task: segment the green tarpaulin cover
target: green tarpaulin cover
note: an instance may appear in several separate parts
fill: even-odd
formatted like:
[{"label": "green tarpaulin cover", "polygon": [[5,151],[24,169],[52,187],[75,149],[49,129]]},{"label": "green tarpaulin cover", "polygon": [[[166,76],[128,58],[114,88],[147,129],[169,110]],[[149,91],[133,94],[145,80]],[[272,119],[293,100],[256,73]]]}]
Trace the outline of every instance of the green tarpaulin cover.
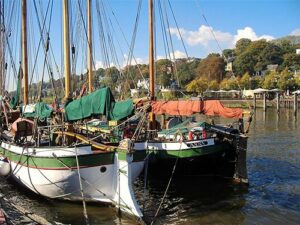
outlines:
[{"label": "green tarpaulin cover", "polygon": [[33,113],[23,113],[24,117],[29,118],[33,118],[44,119],[50,117],[52,110],[47,104],[42,102],[39,102],[35,104],[35,109]]},{"label": "green tarpaulin cover", "polygon": [[17,89],[15,94],[12,98],[10,102],[10,107],[15,110],[19,104],[19,100],[21,87],[21,81],[19,78],[17,84]]},{"label": "green tarpaulin cover", "polygon": [[66,121],[71,121],[78,120],[90,117],[96,115],[105,115],[108,120],[119,120],[125,118],[133,113],[134,108],[132,100],[129,100],[120,102],[116,102],[109,88],[102,88],[86,96],[81,97],[80,99],[74,100],[68,103],[65,107],[65,117]]}]

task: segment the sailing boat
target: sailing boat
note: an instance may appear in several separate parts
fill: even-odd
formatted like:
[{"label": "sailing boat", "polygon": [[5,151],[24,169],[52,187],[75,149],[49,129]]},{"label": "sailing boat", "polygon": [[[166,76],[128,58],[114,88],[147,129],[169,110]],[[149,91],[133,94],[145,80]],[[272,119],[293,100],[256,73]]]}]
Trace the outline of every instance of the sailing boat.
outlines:
[{"label": "sailing boat", "polygon": [[[134,139],[133,150],[137,152],[145,150],[149,153],[149,161],[150,171],[155,172],[160,175],[167,171],[168,175],[176,163],[176,173],[182,172],[186,175],[189,171],[193,174],[219,174],[224,177],[228,177],[243,183],[248,183],[246,164],[247,142],[247,137],[244,133],[243,128],[243,111],[240,109],[232,109],[224,107],[220,102],[215,100],[207,101],[157,101],[155,97],[154,65],[153,22],[153,1],[149,0],[149,20],[149,49],[150,103],[151,112],[149,114],[149,129],[145,139]],[[228,126],[210,124],[202,122],[196,123],[190,120],[186,120],[179,124],[178,123],[163,130],[159,130],[155,117],[159,115],[164,118],[167,114],[171,118],[175,118],[173,122],[178,119],[177,117],[191,116],[197,113],[238,119],[240,125],[239,129]],[[165,125],[165,121],[159,125],[163,128]]]},{"label": "sailing boat", "polygon": [[[12,124],[15,133],[13,136],[10,131],[6,130],[1,131],[1,141],[0,154],[2,157],[2,164],[9,164],[10,170],[4,172],[18,182],[32,191],[43,196],[55,199],[62,199],[74,201],[82,201],[101,202],[113,204],[122,211],[130,215],[141,218],[142,214],[135,199],[132,187],[132,181],[139,175],[143,168],[144,163],[143,158],[137,159],[135,154],[132,153],[126,145],[120,146],[108,146],[89,139],[86,136],[72,132],[72,123],[60,123],[56,125],[35,126],[38,117],[44,116],[44,119],[52,113],[46,105],[38,102],[35,107],[35,118],[34,122],[29,119],[19,119]],[[70,66],[68,0],[63,0],[64,48],[65,88],[65,94],[68,99],[70,92]],[[22,0],[22,67],[24,83],[24,108],[28,103],[28,83],[26,14],[27,0]],[[109,95],[109,91],[105,90],[99,90],[95,95],[105,93]]]}]

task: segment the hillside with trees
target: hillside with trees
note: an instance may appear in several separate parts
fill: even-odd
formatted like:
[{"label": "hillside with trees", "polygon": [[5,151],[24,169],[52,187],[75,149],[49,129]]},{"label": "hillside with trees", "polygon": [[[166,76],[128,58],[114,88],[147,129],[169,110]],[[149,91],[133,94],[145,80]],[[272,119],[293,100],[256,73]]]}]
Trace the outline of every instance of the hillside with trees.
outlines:
[{"label": "hillside with trees", "polygon": [[[296,49],[300,49],[300,37],[294,36],[290,36],[271,41],[261,40],[253,41],[244,38],[237,41],[234,49],[227,49],[223,50],[222,55],[215,53],[211,53],[207,57],[202,59],[196,58],[189,58],[177,59],[175,62],[167,59],[161,59],[156,61],[156,84],[163,88],[171,88],[194,93],[202,93],[206,90],[231,89],[253,89],[259,87],[271,89],[278,88],[292,91],[300,87],[300,54],[296,54]],[[105,69],[101,68],[94,71],[94,84],[95,88],[107,86],[113,90],[114,94],[123,98],[130,96],[130,89],[137,88],[138,81],[149,78],[148,64],[140,64],[138,65],[129,65],[120,70],[115,67]],[[30,96],[36,96],[48,97],[56,95],[59,99],[63,97],[63,79],[59,79],[52,82],[39,83],[30,85]],[[74,75],[72,81],[72,89],[78,93],[87,80],[87,74]],[[232,70],[226,69],[226,65],[232,65]],[[53,88],[54,83],[55,92]]]}]

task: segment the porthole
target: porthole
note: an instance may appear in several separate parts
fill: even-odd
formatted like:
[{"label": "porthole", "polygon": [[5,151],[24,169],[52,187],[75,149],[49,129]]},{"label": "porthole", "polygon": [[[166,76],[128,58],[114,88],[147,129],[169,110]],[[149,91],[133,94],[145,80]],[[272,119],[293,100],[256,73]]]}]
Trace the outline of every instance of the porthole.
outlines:
[{"label": "porthole", "polygon": [[100,172],[103,173],[105,173],[107,169],[104,165],[103,167],[100,168]]}]

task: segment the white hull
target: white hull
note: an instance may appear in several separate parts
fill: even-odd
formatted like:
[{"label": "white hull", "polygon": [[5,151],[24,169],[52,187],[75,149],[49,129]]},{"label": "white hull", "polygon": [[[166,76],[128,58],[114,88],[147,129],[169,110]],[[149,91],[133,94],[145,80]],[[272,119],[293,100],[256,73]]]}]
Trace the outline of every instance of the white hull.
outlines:
[{"label": "white hull", "polygon": [[[142,214],[134,197],[132,186],[132,182],[141,172],[143,168],[144,162],[132,162],[132,156],[126,153],[126,160],[119,160],[119,152],[111,152],[112,160],[110,163],[103,162],[98,165],[89,166],[79,163],[79,171],[77,165],[69,166],[62,162],[63,157],[73,158],[73,163],[76,158],[76,153],[80,163],[80,157],[94,157],[90,146],[71,148],[54,147],[52,148],[47,147],[35,148],[24,148],[4,143],[0,146],[7,151],[18,154],[19,160],[16,160],[16,155],[13,160],[8,159],[11,165],[11,176],[20,183],[36,193],[43,196],[50,198],[64,199],[74,201],[79,201],[84,198],[87,201],[110,203],[118,207],[127,213],[142,218]],[[42,167],[41,160],[50,158],[54,162],[60,167]],[[43,157],[35,160],[41,165],[35,166],[31,157]],[[81,182],[83,191],[81,194],[80,183]],[[24,158],[29,159],[24,161]]]}]

